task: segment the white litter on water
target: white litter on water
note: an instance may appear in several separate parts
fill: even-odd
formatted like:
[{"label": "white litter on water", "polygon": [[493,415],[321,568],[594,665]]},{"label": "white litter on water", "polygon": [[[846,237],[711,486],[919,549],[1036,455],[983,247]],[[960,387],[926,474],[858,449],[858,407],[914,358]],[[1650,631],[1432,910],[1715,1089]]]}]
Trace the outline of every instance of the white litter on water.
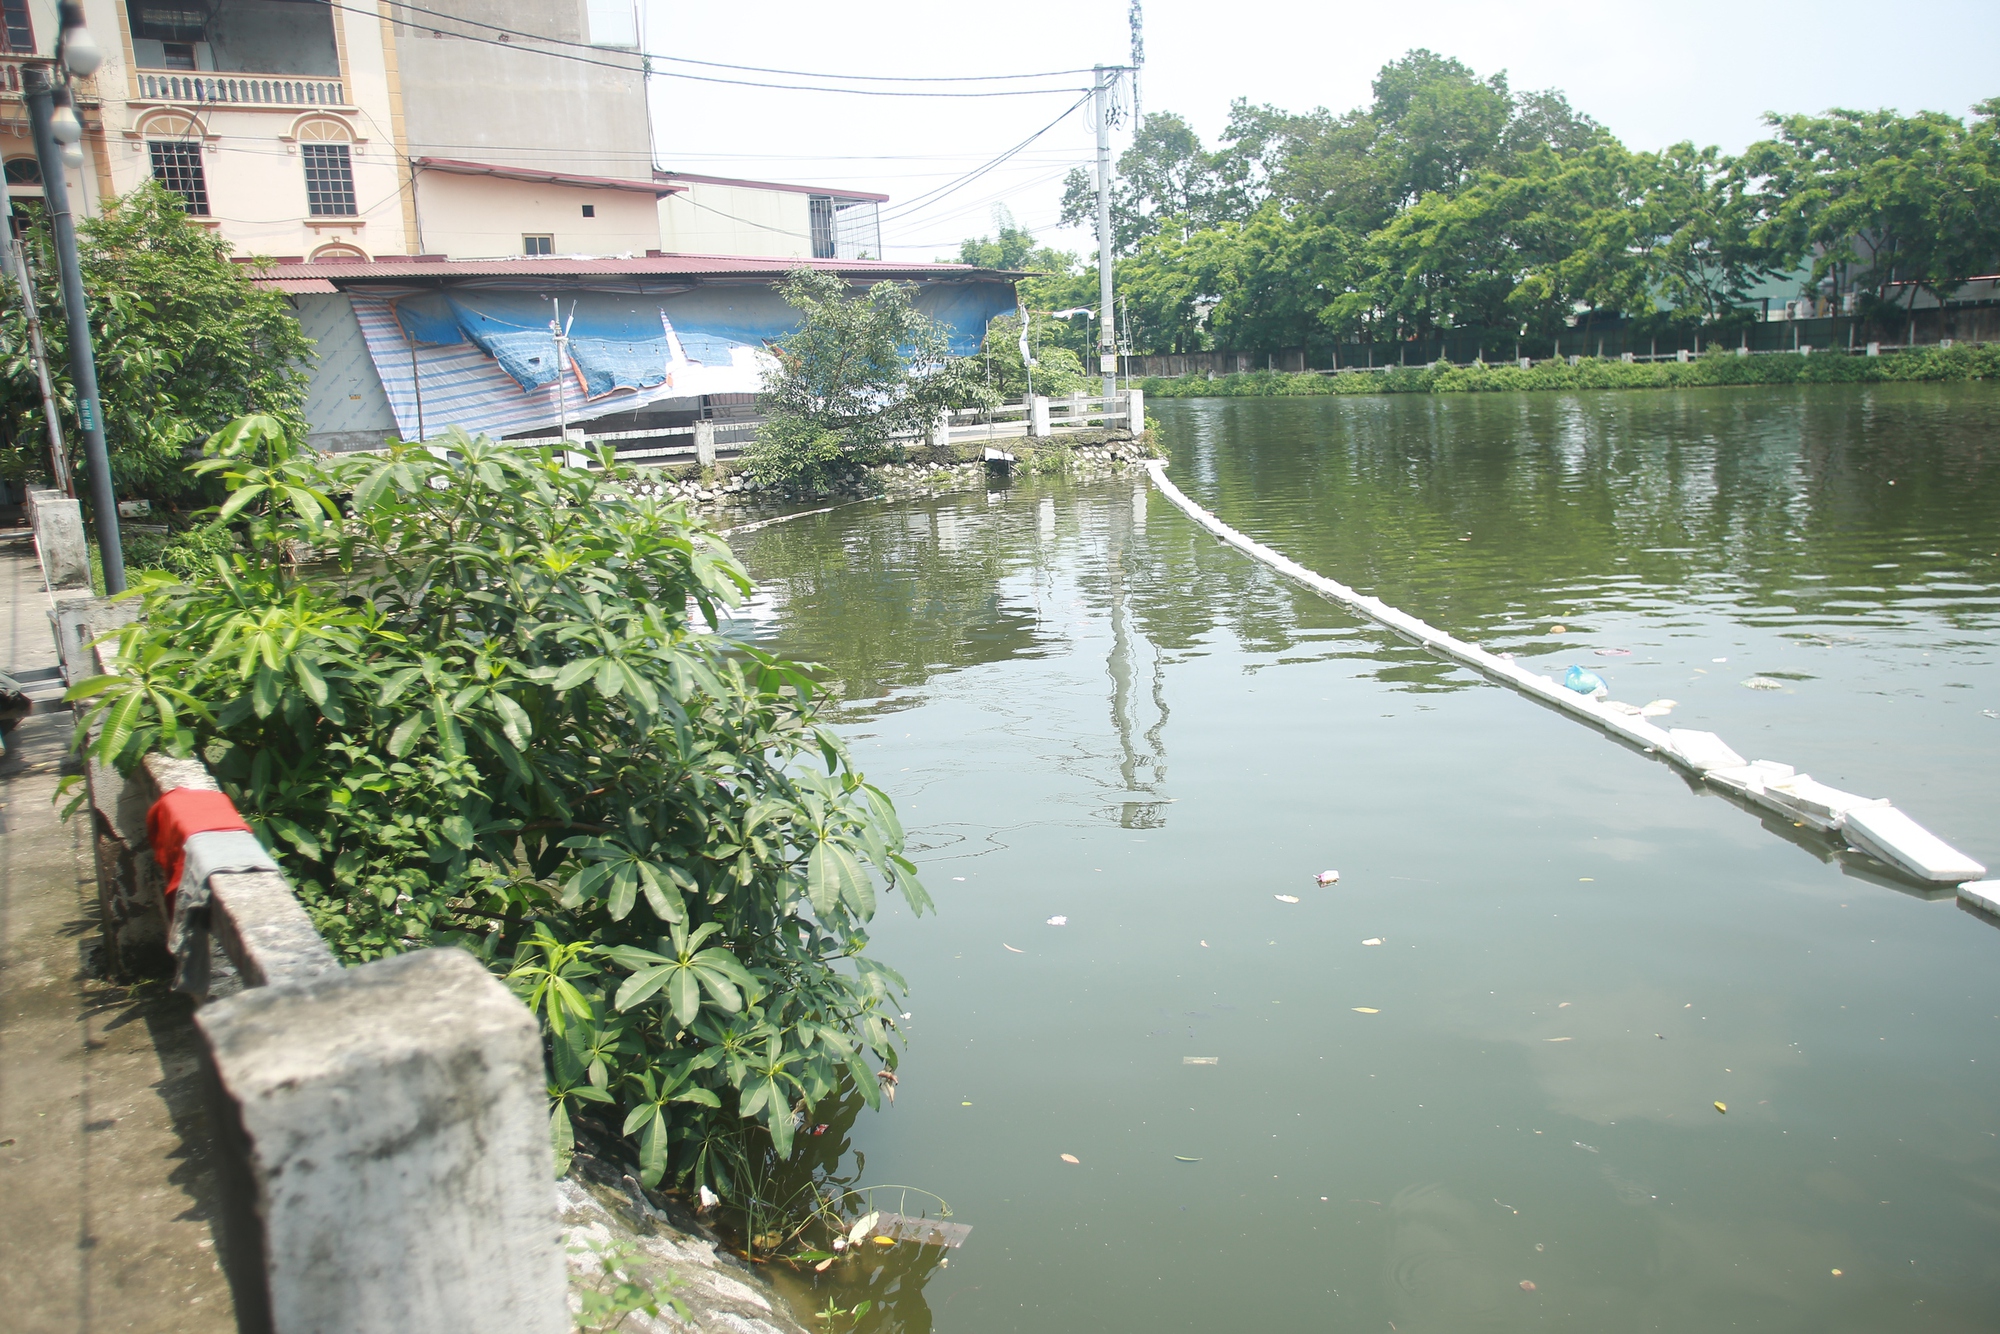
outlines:
[{"label": "white litter on water", "polygon": [[1985,867],[1935,836],[1883,799],[1864,797],[1831,788],[1774,761],[1746,761],[1713,733],[1684,729],[1664,730],[1646,719],[1668,711],[1673,701],[1654,701],[1635,716],[1623,708],[1582,695],[1505,657],[1458,639],[1419,619],[1310,570],[1234,530],[1185,496],[1165,475],[1165,463],[1152,460],[1146,467],[1161,493],[1213,536],[1339,605],[1379,623],[1428,650],[1457,661],[1682,768],[1754,805],[1805,825],[1843,834],[1852,845],[1918,880],[1947,885],[1983,880]]},{"label": "white litter on water", "polygon": [[1278,901],[1288,903],[1295,904],[1301,902],[1297,896],[1279,894],[1274,896]]},{"label": "white litter on water", "polygon": [[1340,873],[1336,870],[1329,869],[1318,874],[1315,878],[1318,885],[1324,886],[1336,883],[1340,880]]},{"label": "white litter on water", "polygon": [[1047,919],[1047,924],[1051,926],[1063,926],[1067,924],[1068,920],[1067,915],[1056,915]]}]

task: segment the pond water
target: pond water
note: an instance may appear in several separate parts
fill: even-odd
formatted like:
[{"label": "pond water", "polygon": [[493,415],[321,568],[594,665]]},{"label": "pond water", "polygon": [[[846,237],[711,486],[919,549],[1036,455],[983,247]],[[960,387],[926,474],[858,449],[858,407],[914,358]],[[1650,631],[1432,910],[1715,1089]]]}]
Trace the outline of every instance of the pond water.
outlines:
[{"label": "pond water", "polygon": [[[909,1248],[833,1274],[807,1301],[876,1301],[858,1329],[964,1332],[1236,1329],[1990,1331],[2000,1306],[2000,933],[1995,924],[1686,782],[1668,767],[1342,613],[1203,535],[1138,477],[1078,485],[1038,480],[911,504],[866,503],[744,535],[738,547],[765,594],[734,630],[826,667],[847,697],[843,726],[868,774],[897,798],[939,913],[916,920],[898,903],[879,919],[873,951],[910,979],[910,1041],[895,1107],[842,1122],[821,1151],[865,1178],[934,1190],[973,1231],[945,1268]],[[1160,403],[1155,418],[1178,484],[1228,522],[1317,570],[1543,669],[1589,666],[1625,701],[1677,700],[1670,719],[1854,791],[1886,796],[1968,854],[2000,862],[2000,389],[1978,385]]]}]

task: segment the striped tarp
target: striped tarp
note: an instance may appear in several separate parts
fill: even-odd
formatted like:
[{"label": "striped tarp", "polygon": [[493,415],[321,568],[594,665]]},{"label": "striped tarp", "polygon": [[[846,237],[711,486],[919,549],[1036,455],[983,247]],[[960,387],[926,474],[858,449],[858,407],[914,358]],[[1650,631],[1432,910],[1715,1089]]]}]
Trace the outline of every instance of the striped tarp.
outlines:
[{"label": "striped tarp", "polygon": [[[471,343],[435,346],[407,340],[392,301],[351,296],[352,305],[399,430],[404,439],[432,438],[452,426],[497,437],[558,424],[564,414],[558,391],[566,396],[567,415],[571,423],[633,409],[664,399],[689,396],[689,387],[675,388],[675,376],[648,390],[616,392],[587,402],[574,375],[527,393],[497,362]],[[422,396],[421,433],[418,408],[419,382]]]}]

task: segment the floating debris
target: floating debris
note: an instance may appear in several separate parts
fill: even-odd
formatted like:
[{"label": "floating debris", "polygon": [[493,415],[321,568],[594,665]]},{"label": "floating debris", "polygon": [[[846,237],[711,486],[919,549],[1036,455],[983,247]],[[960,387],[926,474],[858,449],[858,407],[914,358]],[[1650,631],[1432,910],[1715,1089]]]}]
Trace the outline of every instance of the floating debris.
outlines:
[{"label": "floating debris", "polygon": [[1726,1114],[1728,1109],[1724,1103],[1720,1101],[1716,1101],[1712,1104],[1719,1113]]},{"label": "floating debris", "polygon": [[1017,948],[1003,942],[1003,947],[1008,950],[1020,954],[1024,954],[1027,952]]},{"label": "floating debris", "polygon": [[1056,915],[1047,919],[1047,925],[1054,926],[1063,926],[1067,924],[1069,920],[1066,915]]},{"label": "floating debris", "polygon": [[1380,1013],[1379,1009],[1371,1007],[1352,1007],[1354,1012],[1371,1015]]},{"label": "floating debris", "polygon": [[1315,877],[1316,883],[1322,887],[1336,883],[1340,880],[1340,873],[1336,870],[1329,869],[1320,873]]},{"label": "floating debris", "polygon": [[1366,939],[1361,942],[1364,946],[1380,946],[1385,944],[1385,938],[1376,937],[1378,938],[1370,938]]},{"label": "floating debris", "polygon": [[1677,706],[1677,702],[1670,699],[1658,699],[1650,702],[1642,707],[1640,712],[1643,717],[1657,717],[1669,715]]},{"label": "floating debris", "polygon": [[1523,1280],[1519,1282],[1519,1287],[1526,1292],[1532,1293],[1537,1290],[1537,1286],[1532,1280]]},{"label": "floating debris", "polygon": [[1080,1165],[1080,1159],[1073,1155],[1068,1153],[1064,1153],[1059,1156],[1063,1162],[1070,1165]]},{"label": "floating debris", "polygon": [[1745,688],[1767,691],[1786,689],[1786,683],[1767,676],[1758,675],[1746,679],[1741,683]]},{"label": "floating debris", "polygon": [[1596,697],[1608,695],[1608,686],[1597,674],[1577,665],[1571,665],[1566,673],[1563,683],[1566,688],[1575,692]]},{"label": "floating debris", "polygon": [[1176,1161],[1187,1163],[1197,1163],[1203,1161],[1201,1158],[1178,1155],[1174,1155]]},{"label": "floating debris", "polygon": [[1301,901],[1298,896],[1279,894],[1274,896],[1278,901],[1288,903],[1295,904]]},{"label": "floating debris", "polygon": [[1594,650],[1595,655],[1609,657],[1620,657],[1631,656],[1632,650],[1625,648],[1601,648]]},{"label": "floating debris", "polygon": [[1547,633],[1553,635],[1566,633],[1566,626],[1557,624],[1550,627]]},{"label": "floating debris", "polygon": [[1183,1065],[1194,1066],[1215,1066],[1219,1064],[1219,1057],[1211,1056],[1184,1056]]}]

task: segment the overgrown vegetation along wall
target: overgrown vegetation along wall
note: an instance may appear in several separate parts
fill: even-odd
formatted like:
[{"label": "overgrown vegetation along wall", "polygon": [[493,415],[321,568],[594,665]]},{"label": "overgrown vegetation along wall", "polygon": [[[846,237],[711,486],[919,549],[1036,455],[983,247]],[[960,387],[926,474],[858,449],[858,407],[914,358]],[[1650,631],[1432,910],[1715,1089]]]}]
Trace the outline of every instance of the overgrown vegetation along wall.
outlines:
[{"label": "overgrown vegetation along wall", "polygon": [[1652,389],[1708,386],[1963,380],[2000,378],[2000,346],[1988,345],[1863,357],[1831,352],[1797,355],[1778,354],[1743,357],[1720,351],[1686,362],[1632,363],[1588,358],[1577,363],[1549,361],[1524,369],[1512,364],[1417,367],[1329,375],[1264,371],[1216,377],[1146,378],[1139,385],[1149,397],[1165,398],[1355,395],[1390,393],[1453,393],[1545,390]]}]

